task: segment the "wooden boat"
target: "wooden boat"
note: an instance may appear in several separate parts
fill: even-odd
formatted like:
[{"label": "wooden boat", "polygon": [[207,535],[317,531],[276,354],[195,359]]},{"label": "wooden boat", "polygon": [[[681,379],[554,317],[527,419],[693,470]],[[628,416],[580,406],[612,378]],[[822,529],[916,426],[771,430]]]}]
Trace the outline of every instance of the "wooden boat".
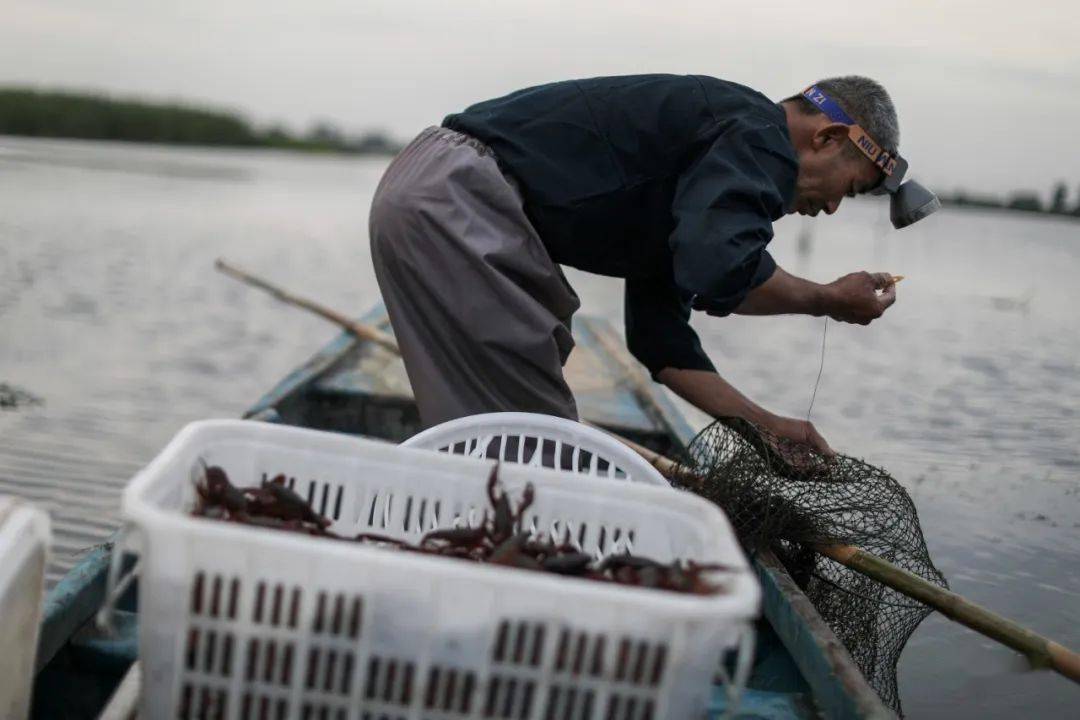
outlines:
[{"label": "wooden boat", "polygon": [[[759,621],[754,669],[739,706],[739,717],[790,720],[810,718],[894,718],[862,676],[850,656],[776,558],[766,554],[754,560],[763,588],[763,618]],[[97,718],[97,709],[106,708],[102,717],[131,718],[138,687],[138,671],[128,671],[136,659],[137,587],[128,591],[120,601],[113,634],[105,635],[89,621],[102,603],[110,548],[97,548],[52,591],[47,601],[39,651],[39,672],[35,688],[35,717]],[[398,442],[419,431],[418,414],[400,358],[372,343],[344,332],[285,378],[245,414],[252,419],[381,438]],[[695,431],[624,350],[622,341],[606,321],[585,318],[575,321],[576,348],[565,369],[583,418],[663,453],[675,456],[689,442]],[[709,717],[719,717],[727,707],[727,697],[717,686]],[[363,319],[365,323],[386,326],[384,311],[376,309]]]}]

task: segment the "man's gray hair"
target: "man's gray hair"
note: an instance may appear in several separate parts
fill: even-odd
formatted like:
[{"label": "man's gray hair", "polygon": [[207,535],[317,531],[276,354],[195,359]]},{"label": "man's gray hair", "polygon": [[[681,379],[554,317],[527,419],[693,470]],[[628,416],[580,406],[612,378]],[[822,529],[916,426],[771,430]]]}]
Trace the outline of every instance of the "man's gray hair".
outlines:
[{"label": "man's gray hair", "polygon": [[[896,110],[888,93],[880,84],[869,78],[853,75],[820,80],[815,85],[836,101],[871,137],[887,151],[894,153],[898,150],[900,137]],[[787,99],[798,101],[801,109],[806,113],[821,112],[814,104],[800,94]]]}]

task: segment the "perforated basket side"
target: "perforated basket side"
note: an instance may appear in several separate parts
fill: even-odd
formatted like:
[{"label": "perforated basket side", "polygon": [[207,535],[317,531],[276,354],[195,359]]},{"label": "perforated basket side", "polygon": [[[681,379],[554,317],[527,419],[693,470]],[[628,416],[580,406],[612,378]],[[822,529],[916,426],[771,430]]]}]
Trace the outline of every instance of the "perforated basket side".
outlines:
[{"label": "perforated basket side", "polygon": [[[159,717],[199,716],[204,706],[287,707],[291,715],[305,710],[335,712],[359,705],[371,711],[513,707],[512,712],[491,711],[490,717],[520,717],[523,705],[550,706],[556,717],[579,702],[597,708],[620,703],[655,708],[655,717],[672,717],[659,711],[681,696],[703,702],[721,648],[735,642],[738,617],[725,622],[674,617],[662,606],[564,585],[556,592],[517,583],[513,573],[495,570],[487,578],[465,577],[434,559],[429,567],[405,567],[391,554],[354,562],[354,570],[343,575],[340,563],[293,548],[223,548],[214,539],[189,539],[194,558],[189,567],[191,582],[168,587],[149,577],[154,590],[146,595],[143,659],[147,672],[147,712]],[[158,560],[150,554],[148,568]]]},{"label": "perforated basket side", "polygon": [[0,620],[0,703],[0,718],[19,718],[28,716],[31,685],[41,616],[50,529],[49,517],[42,511],[8,497],[0,497]]},{"label": "perforated basket side", "polygon": [[668,483],[656,469],[621,442],[600,430],[567,419],[532,413],[502,412],[480,414],[455,419],[428,429],[404,441],[403,446],[429,449],[460,455],[563,470],[595,477],[623,479],[666,487]]},{"label": "perforated basket side", "polygon": [[222,466],[239,485],[283,471],[297,490],[325,500],[340,532],[369,528],[397,537],[415,537],[427,525],[446,526],[485,506],[484,488],[491,464],[332,435],[252,423],[217,422],[186,428],[125,491],[124,508],[144,534],[140,653],[144,663],[144,714],[148,717],[194,717],[223,705],[225,717],[315,713],[346,717],[461,718],[489,712],[491,717],[682,717],[706,701],[711,672],[723,647],[733,644],[741,626],[756,613],[757,590],[733,537],[727,547],[722,515],[688,495],[614,481],[581,482],[578,477],[530,468],[504,466],[502,480],[513,495],[529,481],[537,484],[537,523],[561,520],[599,548],[600,525],[640,523],[634,539],[636,551],[669,557],[680,555],[733,564],[730,592],[714,597],[692,597],[413,555],[185,516],[191,469],[199,458]]}]

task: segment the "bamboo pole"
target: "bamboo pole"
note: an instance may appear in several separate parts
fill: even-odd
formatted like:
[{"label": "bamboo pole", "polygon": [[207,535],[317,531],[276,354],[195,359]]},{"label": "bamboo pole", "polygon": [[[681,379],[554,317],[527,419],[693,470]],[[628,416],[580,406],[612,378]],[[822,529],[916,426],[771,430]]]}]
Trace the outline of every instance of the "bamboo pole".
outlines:
[{"label": "bamboo pole", "polygon": [[1080,684],[1080,655],[947,589],[939,587],[914,574],[861,549],[847,545],[817,546],[818,552],[940,612],[952,620],[1024,654],[1033,666],[1049,668]]},{"label": "bamboo pole", "polygon": [[[1033,666],[1049,668],[1080,684],[1080,655],[1069,649],[975,603],[954,592],[940,587],[869,552],[850,545],[837,544],[815,546],[817,552],[906,596],[914,599],[940,612],[948,618],[1025,655]],[[666,477],[684,482],[701,479],[690,476],[674,461],[636,443],[619,438],[644,458]]]},{"label": "bamboo pole", "polygon": [[283,302],[301,307],[325,318],[360,338],[372,341],[396,354],[400,354],[400,350],[395,339],[390,335],[377,329],[355,321],[333,310],[313,301],[292,294],[262,279],[241,270],[219,258],[215,263],[215,267],[221,272],[267,292]]},{"label": "bamboo pole", "polygon": [[[885,560],[857,547],[837,544],[815,547],[819,553],[934,609],[951,619],[985,636],[995,640],[1025,655],[1034,667],[1047,667],[1080,684],[1080,655],[1069,649],[972,602],[955,593],[937,586]],[[397,354],[401,352],[392,336],[346,317],[313,301],[294,296],[261,279],[239,270],[218,259],[215,267],[227,274],[269,292],[284,302],[296,305],[319,315],[360,337],[377,343]],[[631,448],[645,459],[665,477],[692,485],[697,478],[682,470],[678,463],[652,450],[609,431],[605,431]]]}]

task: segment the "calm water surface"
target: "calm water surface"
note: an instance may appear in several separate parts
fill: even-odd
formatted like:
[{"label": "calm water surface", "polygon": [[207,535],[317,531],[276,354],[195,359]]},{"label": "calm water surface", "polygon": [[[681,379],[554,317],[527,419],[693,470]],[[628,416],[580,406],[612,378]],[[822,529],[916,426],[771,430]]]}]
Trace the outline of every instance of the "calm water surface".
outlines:
[{"label": "calm water surface", "polygon": [[[118,524],[118,496],[125,483],[186,421],[236,415],[337,332],[321,320],[282,305],[213,271],[213,259],[221,256],[357,316],[378,299],[366,241],[367,209],[385,161],[0,138],[0,380],[43,397],[45,405],[0,412],[0,491],[36,500],[53,514],[55,538],[53,581]],[[1076,316],[1080,293],[1080,223],[948,210],[900,234],[889,229],[882,205],[856,200],[832,218],[781,220],[771,250],[787,270],[823,282],[859,268],[905,274],[896,306],[870,328],[828,324],[824,370],[812,418],[832,446],[890,469],[915,498],[933,557],[958,592],[1073,647],[1080,647],[1080,337]],[[901,660],[900,681],[905,710],[913,718],[1077,717],[1080,713],[1080,690],[1054,675],[1027,671],[1013,653],[935,615],[918,629]],[[696,326],[724,375],[759,402],[779,412],[805,417],[819,363],[824,321],[803,317],[701,319]],[[586,311],[621,322],[621,289],[618,281],[570,272]]]}]

